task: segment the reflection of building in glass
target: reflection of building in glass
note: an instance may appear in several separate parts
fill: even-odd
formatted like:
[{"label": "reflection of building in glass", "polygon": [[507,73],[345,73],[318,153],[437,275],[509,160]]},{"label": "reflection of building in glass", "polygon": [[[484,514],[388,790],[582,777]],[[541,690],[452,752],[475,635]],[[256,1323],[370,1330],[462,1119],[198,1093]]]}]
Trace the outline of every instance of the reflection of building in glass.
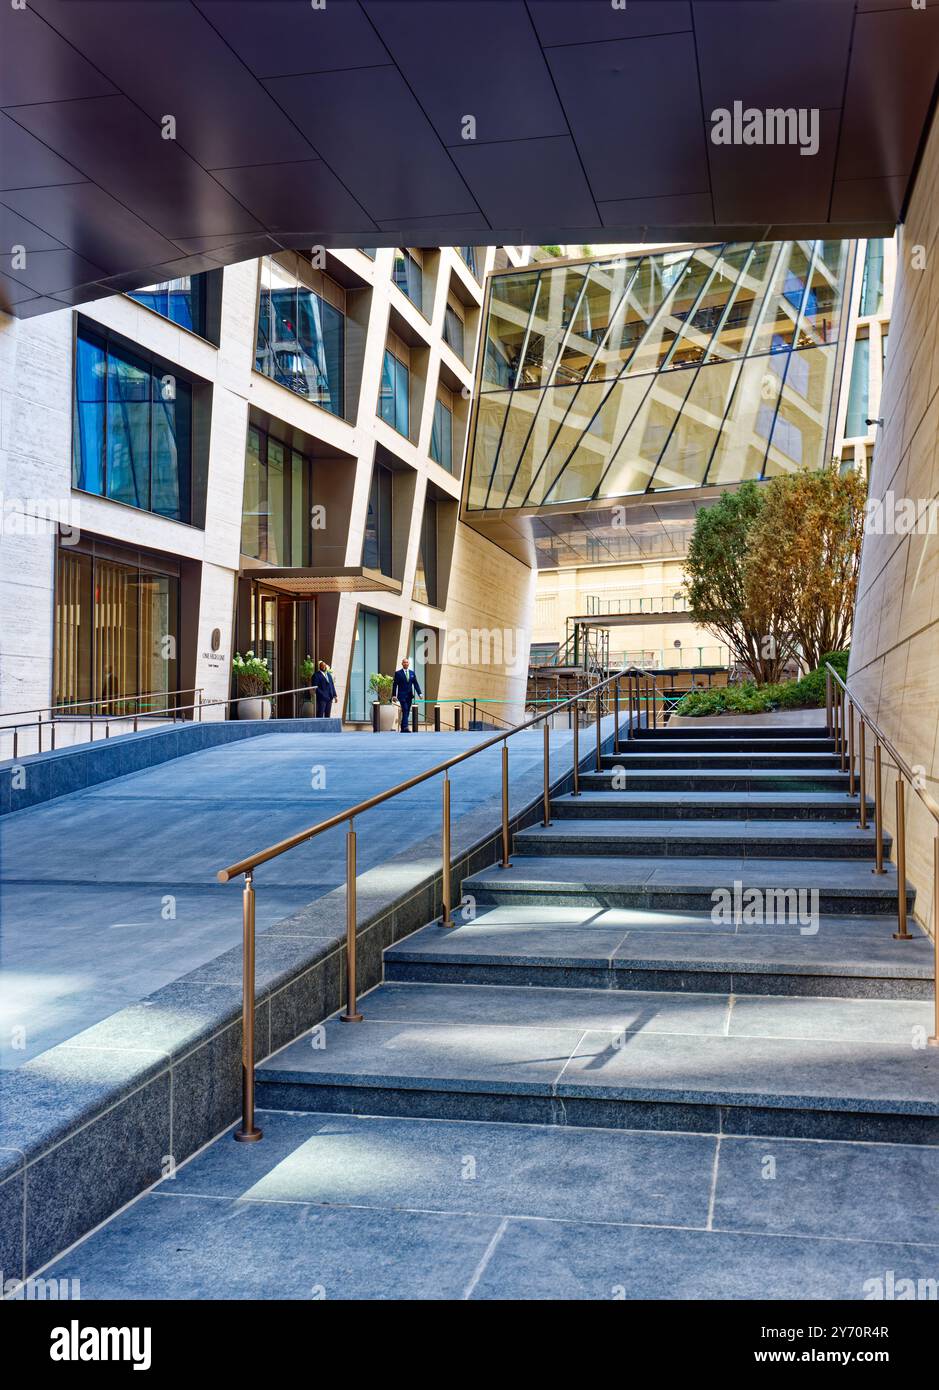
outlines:
[{"label": "reflection of building in glass", "polygon": [[819,465],[826,458],[841,313],[851,244],[839,241],[792,241],[676,249],[568,264],[547,264],[492,277],[467,505],[468,512],[558,507],[642,493],[724,485]]}]

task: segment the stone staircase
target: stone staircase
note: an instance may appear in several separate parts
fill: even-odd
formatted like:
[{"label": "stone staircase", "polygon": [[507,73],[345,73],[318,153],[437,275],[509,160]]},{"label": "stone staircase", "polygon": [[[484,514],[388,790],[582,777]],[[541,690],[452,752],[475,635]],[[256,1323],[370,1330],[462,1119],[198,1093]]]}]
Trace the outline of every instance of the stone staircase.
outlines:
[{"label": "stone staircase", "polygon": [[913,942],[895,942],[897,885],[894,867],[874,875],[874,829],[858,827],[858,804],[824,729],[766,727],[641,731],[596,771],[582,773],[580,794],[555,797],[549,823],[516,834],[510,868],[494,866],[466,878],[455,929],[429,925],[385,951],[385,982],[363,999],[364,1024],[333,1021],[273,1055],[258,1071],[258,1106],[270,1109],[732,1134],[939,1144],[939,1051],[923,1045],[931,1029],[932,949],[917,926]]}]

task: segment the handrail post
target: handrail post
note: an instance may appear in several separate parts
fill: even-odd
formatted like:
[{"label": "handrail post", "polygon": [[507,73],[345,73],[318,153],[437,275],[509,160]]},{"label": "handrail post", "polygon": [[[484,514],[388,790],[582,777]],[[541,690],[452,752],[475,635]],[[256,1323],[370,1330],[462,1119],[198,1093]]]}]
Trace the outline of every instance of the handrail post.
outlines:
[{"label": "handrail post", "polygon": [[893,934],[896,940],[910,940],[914,939],[907,929],[905,810],[905,789],[902,774],[898,767],[896,789],[896,816],[897,824],[896,855],[898,886],[898,931]]},{"label": "handrail post", "polygon": [[832,733],[832,685],[831,674],[826,665],[826,731],[830,737]]},{"label": "handrail post", "polygon": [[435,705],[434,710],[434,732],[441,732],[441,709],[439,705]]},{"label": "handrail post", "polygon": [[881,876],[886,872],[883,861],[883,816],[882,793],[881,749],[879,740],[875,733],[874,756],[874,771],[875,833],[876,838],[875,851],[875,866],[872,872]]},{"label": "handrail post", "polygon": [[627,742],[631,741],[633,736],[632,725],[632,699],[633,677],[632,673],[627,674],[626,699],[626,707],[627,722],[626,734]]},{"label": "handrail post", "polygon": [[859,742],[859,828],[865,831],[868,827],[866,800],[866,750],[865,721],[862,715],[859,720],[858,738]]},{"label": "handrail post", "polygon": [[838,720],[839,728],[839,737],[840,769],[843,774],[846,770],[846,752],[845,729],[845,696],[843,690],[839,690],[839,697],[838,701],[839,709],[839,716]]},{"label": "handrail post", "polygon": [[502,746],[502,860],[501,867],[506,868],[511,866],[510,855],[509,808],[509,768],[508,741],[504,740]]},{"label": "handrail post", "polygon": [[354,822],[351,818],[346,836],[346,972],[347,976],[346,1009],[340,1016],[341,1022],[362,1022],[363,1016],[357,1009],[356,959],[357,945],[356,848],[356,833],[354,827]]},{"label": "handrail post", "polygon": [[849,797],[854,797],[856,790],[855,757],[855,722],[853,702],[849,699],[847,703],[848,735]]},{"label": "handrail post", "polygon": [[602,771],[602,712],[601,693],[598,688],[596,699],[596,772]]},{"label": "handrail post", "polygon": [[939,1046],[939,828],[934,840],[933,905],[934,980],[934,1032],[928,1039],[928,1044],[932,1046]]},{"label": "handrail post", "polygon": [[443,778],[442,799],[442,904],[441,927],[451,928],[455,925],[452,916],[450,864],[450,784],[448,773],[445,769]]},{"label": "handrail post", "polygon": [[576,699],[571,708],[573,712],[572,734],[573,770],[573,776],[572,795],[576,797],[580,794],[579,781],[579,704]]},{"label": "handrail post", "polygon": [[543,825],[547,826],[551,824],[550,807],[550,763],[549,742],[550,732],[547,720],[543,725]]},{"label": "handrail post", "polygon": [[620,751],[619,726],[620,722],[619,711],[619,677],[617,676],[614,685],[613,703],[614,731],[613,752],[618,755]]},{"label": "handrail post", "polygon": [[237,1142],[255,1142],[261,1139],[263,1131],[254,1124],[255,978],[255,894],[253,884],[253,872],[249,870],[244,874],[243,907],[243,996],[242,1019],[242,1091],[243,1103],[242,1126],[232,1135]]}]

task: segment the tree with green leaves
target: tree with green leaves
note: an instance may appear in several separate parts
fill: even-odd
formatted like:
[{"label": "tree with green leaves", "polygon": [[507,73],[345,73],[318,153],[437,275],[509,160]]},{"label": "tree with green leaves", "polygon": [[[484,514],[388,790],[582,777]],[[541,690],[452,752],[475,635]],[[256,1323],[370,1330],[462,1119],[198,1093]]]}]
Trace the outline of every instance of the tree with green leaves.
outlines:
[{"label": "tree with green leaves", "polygon": [[818,471],[802,472],[773,479],[766,487],[764,502],[750,529],[744,575],[744,605],[750,611],[771,606],[785,612],[787,626],[809,669],[820,666],[824,654],[847,647],[852,625],[860,562],[867,481],[852,469],[842,475],[836,465]]},{"label": "tree with green leaves", "polygon": [[699,511],[685,566],[685,587],[692,619],[727,645],[735,662],[745,668],[759,684],[777,681],[792,650],[784,601],[769,585],[760,590],[747,585],[751,533],[759,521],[765,504],[762,490],[753,482],[744,482],[736,492],[725,492],[715,505]]}]

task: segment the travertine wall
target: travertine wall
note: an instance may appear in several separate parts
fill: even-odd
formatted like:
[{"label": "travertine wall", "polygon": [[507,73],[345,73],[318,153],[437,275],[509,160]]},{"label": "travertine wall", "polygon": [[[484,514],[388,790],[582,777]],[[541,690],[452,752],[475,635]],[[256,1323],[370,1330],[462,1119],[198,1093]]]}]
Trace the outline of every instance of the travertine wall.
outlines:
[{"label": "travertine wall", "polygon": [[[864,545],[848,684],[907,762],[921,773],[926,790],[939,799],[939,534],[878,534],[868,525]],[[899,231],[897,279],[881,410],[884,420],[875,449],[869,495],[887,502],[914,499],[920,517],[939,494],[939,121],[935,120],[916,182],[906,223]],[[917,889],[916,916],[933,931],[932,856],[936,826],[913,792],[907,792],[907,875]],[[895,830],[894,774],[885,774],[886,828]]]}]

